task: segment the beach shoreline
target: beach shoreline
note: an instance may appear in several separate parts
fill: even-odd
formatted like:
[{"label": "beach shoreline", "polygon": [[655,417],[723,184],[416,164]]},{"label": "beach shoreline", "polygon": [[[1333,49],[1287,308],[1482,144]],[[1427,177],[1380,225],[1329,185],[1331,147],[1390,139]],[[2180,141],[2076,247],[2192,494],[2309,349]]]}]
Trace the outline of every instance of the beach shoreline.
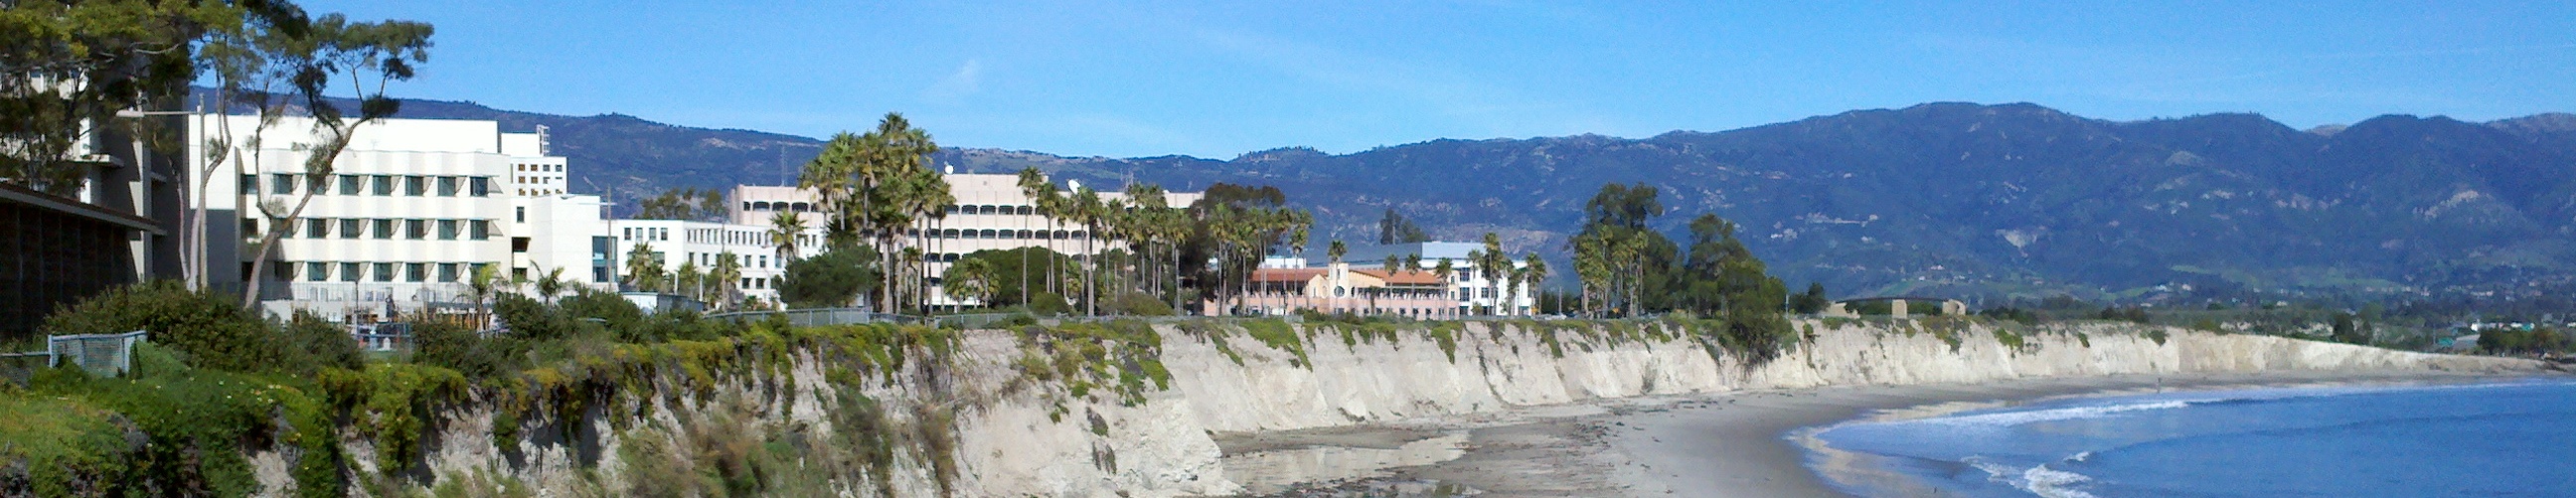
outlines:
[{"label": "beach shoreline", "polygon": [[[2096,397],[2179,391],[2210,391],[2259,388],[2475,383],[2564,376],[2552,373],[2453,372],[2418,370],[2320,370],[2240,373],[2079,376],[2018,379],[1962,384],[1866,385],[1750,390],[1700,395],[1609,399],[1464,417],[1406,421],[1335,430],[1311,443],[1325,448],[1354,431],[1381,431],[1401,441],[1405,434],[1463,434],[1454,459],[1382,469],[1356,469],[1367,478],[1327,479],[1256,493],[1304,496],[1355,496],[1414,495],[1387,491],[1429,486],[1472,489],[1480,496],[1720,497],[1843,496],[1809,462],[1813,430],[1854,420],[1923,417],[1964,410],[2001,407],[2074,397]],[[1308,438],[1294,432],[1239,436],[1235,448],[1271,448]],[[1837,474],[1846,478],[1869,479],[1865,472]],[[1906,483],[1879,483],[1900,490]]]}]

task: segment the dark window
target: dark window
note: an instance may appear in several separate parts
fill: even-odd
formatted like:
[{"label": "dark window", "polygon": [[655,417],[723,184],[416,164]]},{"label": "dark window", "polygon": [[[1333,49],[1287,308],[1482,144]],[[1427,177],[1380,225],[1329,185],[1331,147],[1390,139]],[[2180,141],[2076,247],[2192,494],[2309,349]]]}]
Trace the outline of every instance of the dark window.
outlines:
[{"label": "dark window", "polygon": [[456,240],[460,234],[460,223],[456,220],[437,220],[438,238],[441,240]]},{"label": "dark window", "polygon": [[423,196],[427,194],[428,188],[428,178],[424,176],[407,176],[405,181],[406,185],[406,195],[411,196]]},{"label": "dark window", "polygon": [[361,181],[359,175],[337,175],[339,184],[338,195],[359,195],[361,192]]},{"label": "dark window", "polygon": [[422,282],[426,280],[427,276],[427,265],[423,263],[407,263],[405,266],[405,282]]},{"label": "dark window", "polygon": [[361,264],[352,262],[350,263],[341,263],[339,266],[339,280],[345,282],[356,282],[360,280],[361,274]]},{"label": "dark window", "polygon": [[488,220],[472,220],[469,225],[469,238],[473,240],[487,240],[490,235],[490,226]]},{"label": "dark window", "polygon": [[521,253],[528,252],[530,244],[530,237],[512,237],[511,242],[512,252],[517,253]]},{"label": "dark window", "polygon": [[317,282],[327,281],[330,273],[330,264],[323,262],[308,262],[305,269],[307,280]]},{"label": "dark window", "polygon": [[371,175],[372,191],[372,195],[383,196],[389,196],[394,195],[394,177],[386,175]]},{"label": "dark window", "polygon": [[240,231],[245,239],[259,237],[259,223],[257,219],[241,219]]},{"label": "dark window", "polygon": [[525,207],[515,207],[516,222],[525,224],[527,211]]},{"label": "dark window", "polygon": [[470,195],[480,197],[491,195],[490,177],[478,177],[469,177]]},{"label": "dark window", "polygon": [[394,220],[386,219],[373,220],[373,235],[375,239],[390,239],[394,238],[395,230]]},{"label": "dark window", "polygon": [[441,263],[437,265],[438,282],[445,283],[453,283],[459,281],[459,265],[455,263]]},{"label": "dark window", "polygon": [[358,219],[344,219],[339,220],[340,228],[340,238],[347,239],[354,239],[362,237],[364,220]]},{"label": "dark window", "polygon": [[291,174],[272,174],[272,190],[275,195],[292,195],[295,191],[295,175]]},{"label": "dark window", "polygon": [[459,195],[459,177],[447,176],[436,177],[437,187],[437,195],[451,197]]},{"label": "dark window", "polygon": [[257,176],[249,174],[242,175],[238,183],[239,191],[240,195],[258,195],[259,193]]},{"label": "dark window", "polygon": [[428,220],[421,220],[416,219],[405,221],[406,235],[406,239],[417,240],[422,240],[427,238],[429,230],[429,226]]},{"label": "dark window", "polygon": [[309,219],[306,224],[308,229],[305,237],[314,239],[327,238],[329,235],[331,224],[331,220],[325,219]]},{"label": "dark window", "polygon": [[381,282],[391,282],[395,281],[395,265],[392,263],[374,263],[374,281]]}]

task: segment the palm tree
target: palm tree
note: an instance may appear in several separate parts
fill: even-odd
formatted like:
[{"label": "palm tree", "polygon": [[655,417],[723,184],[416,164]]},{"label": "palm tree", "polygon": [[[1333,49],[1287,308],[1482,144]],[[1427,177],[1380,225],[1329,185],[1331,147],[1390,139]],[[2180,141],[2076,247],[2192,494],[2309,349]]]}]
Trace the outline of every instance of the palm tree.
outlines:
[{"label": "palm tree", "polygon": [[1336,239],[1329,242],[1327,252],[1330,263],[1342,263],[1343,258],[1347,253],[1347,247],[1343,241]]},{"label": "palm tree", "polygon": [[795,211],[781,211],[772,217],[773,228],[767,233],[771,243],[778,251],[777,255],[782,263],[796,259],[800,255],[799,240],[805,227],[805,222]]},{"label": "palm tree", "polygon": [[474,301],[478,317],[478,328],[488,327],[489,310],[487,305],[499,292],[499,276],[492,265],[478,264],[473,266],[466,284],[469,297]]},{"label": "palm tree", "polygon": [[729,251],[719,254],[718,260],[708,272],[707,279],[712,282],[715,293],[714,298],[718,305],[718,309],[732,309],[737,300],[742,272],[741,257]]},{"label": "palm tree", "polygon": [[1084,270],[1083,287],[1086,316],[1096,316],[1096,288],[1094,277],[1100,259],[1094,243],[1102,236],[1099,232],[1101,222],[1105,220],[1109,208],[1097,192],[1086,187],[1078,189],[1072,200],[1069,213],[1073,221],[1084,228]]},{"label": "palm tree", "polygon": [[1519,269],[1520,276],[1519,280],[1530,285],[1533,292],[1537,292],[1538,286],[1543,284],[1550,274],[1545,261],[1535,252],[1528,252],[1525,256],[1522,268]]},{"label": "palm tree", "polygon": [[[1049,241],[1043,245],[1050,251],[1049,266],[1052,275],[1054,259],[1053,221],[1060,215],[1056,209],[1058,198],[1057,189],[1047,181],[1043,173],[1035,167],[1026,167],[1018,173],[1018,186],[1028,199],[1036,214],[1048,220],[1051,226],[1047,228],[1049,236],[1041,239]],[[1027,251],[1021,251],[1021,303],[1029,302],[1027,270],[1029,266],[1027,260]],[[1051,289],[1055,279],[1050,278]]]},{"label": "palm tree", "polygon": [[[1499,286],[1504,284],[1503,279],[1511,273],[1512,259],[1502,249],[1498,236],[1492,232],[1486,232],[1482,239],[1484,248],[1475,262],[1478,272],[1487,282],[1489,286]],[[1494,306],[1495,314],[1509,314],[1509,311],[1501,311],[1511,304],[1498,302]]]},{"label": "palm tree", "polygon": [[628,287],[633,290],[650,292],[661,289],[663,272],[659,254],[653,251],[649,243],[637,243],[627,255],[626,270],[628,277]]},{"label": "palm tree", "polygon": [[676,293],[694,299],[703,300],[703,274],[693,261],[684,261],[674,272],[674,279],[676,287]]},{"label": "palm tree", "polygon": [[988,260],[981,258],[966,258],[951,266],[943,276],[943,292],[953,299],[961,301],[973,300],[990,305],[994,284],[993,268]]},{"label": "palm tree", "polygon": [[552,304],[557,296],[568,286],[569,282],[563,277],[564,269],[559,267],[547,272],[535,281],[534,285],[539,294],[541,299]]},{"label": "palm tree", "polygon": [[[1042,173],[1034,164],[1028,168],[1020,168],[1020,196],[1028,196],[1028,205],[1038,216],[1053,219],[1057,216],[1051,208],[1056,198],[1056,183],[1046,183],[1046,173]],[[1020,302],[1028,305],[1028,250],[1020,250]],[[1049,253],[1054,253],[1054,237],[1044,237]]]},{"label": "palm tree", "polygon": [[1438,280],[1444,283],[1448,283],[1451,277],[1457,273],[1456,269],[1451,260],[1447,258],[1441,258],[1432,269],[1432,271]]}]

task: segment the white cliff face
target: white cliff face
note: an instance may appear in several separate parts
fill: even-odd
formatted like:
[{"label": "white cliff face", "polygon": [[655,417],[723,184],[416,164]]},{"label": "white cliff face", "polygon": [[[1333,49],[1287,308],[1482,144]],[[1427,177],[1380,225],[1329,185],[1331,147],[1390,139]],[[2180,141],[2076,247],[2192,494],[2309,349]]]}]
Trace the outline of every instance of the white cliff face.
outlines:
[{"label": "white cliff face", "polygon": [[[890,383],[878,376],[856,387],[832,382],[810,361],[798,361],[792,389],[764,379],[736,379],[704,400],[656,403],[637,427],[621,431],[592,428],[601,449],[592,478],[582,478],[581,458],[562,445],[520,444],[520,458],[504,458],[491,443],[489,410],[453,413],[428,461],[438,479],[505,478],[562,495],[601,488],[617,494],[633,481],[618,453],[626,437],[674,437],[718,405],[737,403],[756,415],[739,430],[748,438],[790,425],[831,433],[836,390],[858,389],[892,407],[923,403],[955,407],[956,496],[1171,496],[1229,494],[1244,489],[1228,476],[1213,436],[1218,433],[1318,428],[1613,398],[1832,385],[1942,383],[2075,375],[2353,369],[2422,369],[2490,372],[2539,371],[2537,361],[2425,354],[2261,336],[2221,335],[2166,328],[2160,344],[2139,326],[2102,323],[2058,324],[2013,332],[2023,344],[2012,348],[1987,325],[1935,320],[1926,322],[1797,321],[1813,337],[1774,361],[1747,368],[1736,355],[1713,355],[1693,340],[1607,340],[1602,333],[1556,332],[1561,358],[1538,333],[1478,322],[1455,334],[1454,358],[1426,333],[1416,330],[1346,346],[1335,331],[1307,328],[1303,344],[1306,360],[1234,333],[1226,347],[1242,359],[1239,365],[1213,341],[1162,327],[1161,363],[1170,372],[1169,389],[1148,391],[1142,404],[1070,397],[1060,385],[1026,381],[1013,365],[1023,352],[1014,333],[969,331],[941,373],[908,368]],[[889,487],[902,496],[938,496],[930,452],[901,448]],[[836,477],[831,492],[871,497],[880,487],[857,475]],[[914,423],[908,410],[888,409],[897,425]]]}]

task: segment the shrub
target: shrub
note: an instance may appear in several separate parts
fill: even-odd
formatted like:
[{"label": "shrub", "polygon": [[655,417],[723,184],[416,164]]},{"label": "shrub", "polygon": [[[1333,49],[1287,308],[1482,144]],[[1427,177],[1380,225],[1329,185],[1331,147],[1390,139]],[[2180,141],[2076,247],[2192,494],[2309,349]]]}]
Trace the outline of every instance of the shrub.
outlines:
[{"label": "shrub", "polygon": [[791,308],[832,308],[849,306],[863,291],[877,287],[879,276],[873,267],[878,255],[863,245],[833,249],[818,255],[790,262],[778,283],[781,299]]},{"label": "shrub", "polygon": [[514,294],[503,294],[499,297],[495,312],[513,336],[534,341],[546,341],[572,336],[578,329],[576,322],[552,307],[527,297]]},{"label": "shrub", "polygon": [[303,357],[292,361],[299,367],[298,374],[310,374],[315,368],[328,367],[357,370],[364,366],[364,356],[356,339],[343,327],[311,312],[298,311],[285,329],[285,341],[290,355]]},{"label": "shrub", "polygon": [[1175,314],[1174,310],[1166,303],[1152,295],[1140,293],[1127,293],[1119,296],[1110,302],[1110,312],[1114,314],[1136,316],[1170,316]]},{"label": "shrub", "polygon": [[472,379],[486,379],[523,369],[513,361],[523,357],[515,346],[519,342],[509,338],[484,339],[474,332],[458,325],[442,323],[415,324],[413,362],[455,370]]},{"label": "shrub", "polygon": [[288,345],[267,323],[229,298],[185,289],[178,281],[159,280],[115,289],[75,305],[60,308],[46,320],[44,330],[54,334],[109,334],[143,330],[149,332],[149,340],[182,352],[196,367],[243,372],[268,371],[310,371],[311,363],[289,361]]}]

